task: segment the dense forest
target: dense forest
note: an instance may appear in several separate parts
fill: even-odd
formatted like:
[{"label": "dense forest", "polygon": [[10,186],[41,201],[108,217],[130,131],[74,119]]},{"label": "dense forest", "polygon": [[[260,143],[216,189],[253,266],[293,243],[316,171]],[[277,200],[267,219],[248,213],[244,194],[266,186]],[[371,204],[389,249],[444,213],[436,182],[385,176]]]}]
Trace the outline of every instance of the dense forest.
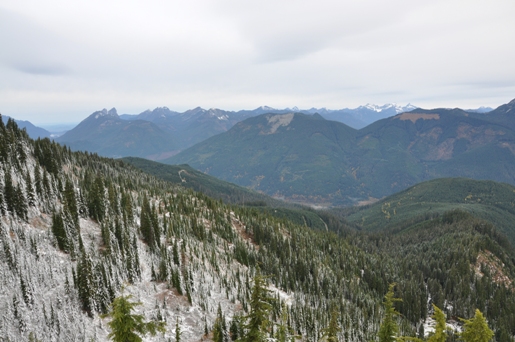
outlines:
[{"label": "dense forest", "polygon": [[[220,341],[245,339],[252,330],[250,317],[255,307],[255,295],[259,280],[267,295],[266,321],[271,323],[263,337],[276,337],[286,327],[291,337],[309,341],[325,339],[332,325],[332,341],[377,341],[386,313],[384,298],[391,288],[393,297],[403,299],[394,303],[399,336],[428,336],[430,317],[436,314],[433,305],[442,309],[453,326],[463,325],[459,319],[473,317],[477,308],[484,314],[498,341],[512,341],[515,334],[515,299],[514,295],[515,257],[512,247],[491,223],[460,210],[452,210],[401,229],[363,233],[341,223],[331,223],[334,217],[320,215],[332,229],[313,230],[303,223],[272,215],[270,210],[229,204],[151,176],[119,160],[106,159],[86,152],[75,152],[48,139],[31,140],[11,119],[5,124],[0,120],[0,308],[3,315],[0,324],[0,339],[7,341],[43,340],[48,341],[105,341],[110,331],[107,315],[115,299],[129,295],[142,304],[134,308],[148,320],[162,322],[167,331],[152,338],[157,341],[176,341],[180,331],[181,341],[197,341],[204,337]],[[449,331],[447,340],[457,340],[457,334]]]}]

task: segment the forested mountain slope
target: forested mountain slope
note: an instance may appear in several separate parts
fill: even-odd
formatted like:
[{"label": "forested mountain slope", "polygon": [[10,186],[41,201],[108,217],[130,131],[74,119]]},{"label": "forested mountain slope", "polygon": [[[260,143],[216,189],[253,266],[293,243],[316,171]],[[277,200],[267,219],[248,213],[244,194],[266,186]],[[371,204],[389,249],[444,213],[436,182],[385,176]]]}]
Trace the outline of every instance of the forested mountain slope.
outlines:
[{"label": "forested mountain slope", "polygon": [[354,143],[356,131],[350,127],[340,123],[325,120],[319,115],[309,115],[297,113],[288,114],[266,114],[240,122],[227,132],[208,139],[165,161],[171,164],[186,163],[202,171],[221,179],[264,192],[269,195],[287,199],[291,201],[323,204],[338,203],[352,203],[348,196],[365,195],[361,185],[353,175],[353,162],[352,147]]},{"label": "forested mountain slope", "polygon": [[297,113],[281,114],[267,114],[251,118],[237,124],[228,131],[210,138],[164,161],[171,164],[186,163],[193,167],[216,177],[291,201],[312,204],[342,206],[384,197],[423,181],[443,177],[465,177],[483,180],[491,180],[515,184],[515,132],[511,117],[515,106],[514,101],[486,114],[471,113],[458,109],[418,109],[378,121],[358,131],[338,122],[325,120],[319,115],[310,116]]},{"label": "forested mountain slope", "polygon": [[378,202],[368,206],[357,207],[348,209],[346,219],[360,228],[368,231],[389,230],[399,231],[402,227],[413,225],[416,221],[420,222],[432,219],[448,211],[457,209],[465,211],[492,223],[508,238],[511,244],[515,246],[515,187],[508,184],[489,181],[480,181],[462,178],[442,178],[420,183],[401,192],[385,198]]},{"label": "forested mountain slope", "polygon": [[339,236],[332,232],[317,231],[266,215],[251,208],[232,207],[203,195],[152,177],[119,161],[101,158],[93,154],[72,152],[47,139],[33,141],[11,120],[0,126],[0,310],[0,340],[25,341],[30,338],[48,341],[105,341],[108,333],[107,319],[99,318],[114,298],[124,292],[144,304],[138,309],[146,318],[166,321],[166,334],[154,337],[156,341],[173,341],[176,323],[181,327],[183,342],[211,338],[217,317],[224,321],[228,340],[247,333],[244,317],[251,306],[252,279],[259,268],[266,275],[275,298],[268,319],[280,323],[282,302],[286,303],[286,322],[304,341],[318,341],[329,322],[331,311],[338,311],[339,341],[374,341],[383,315],[382,301],[390,283],[397,282],[396,295],[405,300],[398,308],[403,316],[399,318],[402,334],[415,336],[431,312],[430,303],[437,302],[450,316],[470,317],[476,307],[484,312],[499,341],[507,341],[514,335],[515,301],[513,294],[514,264],[512,250],[499,242],[494,228],[484,229],[486,223],[471,216],[449,213],[423,227],[401,235],[342,232]]}]

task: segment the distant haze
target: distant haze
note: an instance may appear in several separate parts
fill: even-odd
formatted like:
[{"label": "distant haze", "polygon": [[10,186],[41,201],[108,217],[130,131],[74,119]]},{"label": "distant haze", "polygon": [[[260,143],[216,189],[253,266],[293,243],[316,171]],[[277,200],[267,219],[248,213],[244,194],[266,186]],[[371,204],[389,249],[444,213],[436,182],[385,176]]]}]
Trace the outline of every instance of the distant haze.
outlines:
[{"label": "distant haze", "polygon": [[77,123],[98,109],[116,107],[119,113],[136,114],[162,105],[181,112],[197,106],[229,110],[252,109],[265,105],[277,108],[354,108],[362,104],[411,103],[424,108],[444,107],[477,108],[481,106],[496,107],[515,98],[515,25],[515,1],[501,0],[487,2],[478,0],[416,1],[397,0],[333,1],[241,1],[229,0],[157,1],[70,1],[3,0],[0,8],[0,112],[20,120],[28,120],[36,124]]}]

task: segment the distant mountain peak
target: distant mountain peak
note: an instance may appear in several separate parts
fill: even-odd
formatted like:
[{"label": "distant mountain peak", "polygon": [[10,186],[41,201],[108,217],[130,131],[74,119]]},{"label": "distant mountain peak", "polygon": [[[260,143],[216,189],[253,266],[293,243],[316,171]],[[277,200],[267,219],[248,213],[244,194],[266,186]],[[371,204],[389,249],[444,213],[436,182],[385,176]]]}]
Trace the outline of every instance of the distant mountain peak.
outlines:
[{"label": "distant mountain peak", "polygon": [[109,117],[118,118],[118,116],[116,108],[113,107],[113,108],[109,110],[109,111],[105,108],[92,114],[92,116],[96,119],[104,117]]},{"label": "distant mountain peak", "polygon": [[414,106],[410,103],[409,102],[406,106],[402,106],[395,103],[387,104],[385,104],[381,106],[373,104],[368,103],[364,106],[361,106],[357,108],[360,109],[367,109],[378,113],[389,110],[395,110],[396,115],[397,114],[408,111],[418,108],[419,107]]},{"label": "distant mountain peak", "polygon": [[268,111],[268,110],[275,111],[276,109],[272,107],[266,106],[261,106],[259,107],[255,110],[259,110]]}]

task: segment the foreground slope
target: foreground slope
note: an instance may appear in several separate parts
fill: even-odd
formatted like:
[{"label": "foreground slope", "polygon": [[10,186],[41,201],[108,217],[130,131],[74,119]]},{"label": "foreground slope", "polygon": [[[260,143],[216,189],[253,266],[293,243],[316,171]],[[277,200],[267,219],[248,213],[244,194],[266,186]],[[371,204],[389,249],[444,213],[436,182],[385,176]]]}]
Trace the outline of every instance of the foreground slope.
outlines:
[{"label": "foreground slope", "polygon": [[402,333],[414,335],[431,313],[430,303],[437,303],[451,316],[468,317],[477,307],[484,313],[502,342],[514,335],[515,303],[513,292],[514,267],[512,250],[500,243],[493,228],[484,230],[485,222],[471,216],[451,213],[406,235],[348,233],[338,236],[330,232],[316,231],[265,215],[251,208],[231,207],[203,195],[154,178],[119,161],[105,159],[86,153],[74,153],[46,139],[33,141],[10,120],[6,126],[0,125],[0,290],[0,340],[25,341],[31,337],[47,341],[105,341],[108,333],[107,322],[98,315],[106,311],[113,298],[125,292],[144,304],[138,310],[148,319],[160,319],[166,322],[167,332],[155,338],[158,342],[173,339],[177,320],[181,328],[183,341],[197,341],[211,336],[218,310],[222,311],[228,327],[234,326],[231,335],[247,333],[242,318],[249,310],[252,279],[258,266],[269,278],[270,288],[278,299],[273,305],[269,319],[278,322],[281,301],[287,304],[288,323],[304,341],[318,341],[329,321],[331,308],[339,312],[342,329],[338,339],[349,341],[369,341],[376,336],[383,312],[380,304],[390,282],[398,282],[398,296],[406,299],[399,308],[403,316],[399,321]]}]

